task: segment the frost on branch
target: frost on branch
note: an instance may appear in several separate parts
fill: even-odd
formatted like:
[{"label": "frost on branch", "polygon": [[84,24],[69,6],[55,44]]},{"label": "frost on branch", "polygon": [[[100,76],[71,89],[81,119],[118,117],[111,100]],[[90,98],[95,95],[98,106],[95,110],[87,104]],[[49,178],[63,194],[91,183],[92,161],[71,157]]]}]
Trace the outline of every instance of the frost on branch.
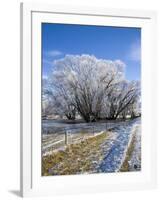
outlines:
[{"label": "frost on branch", "polygon": [[65,116],[66,118],[75,120],[76,116],[81,116],[86,122],[95,121],[105,118],[111,119],[115,119],[119,117],[126,118],[129,114],[129,116],[134,117],[141,113],[137,110],[139,110],[140,106],[138,106],[140,97],[140,83],[134,81],[130,82],[125,79],[125,65],[122,61],[118,60],[114,61],[101,59],[97,59],[95,56],[85,55],[66,55],[63,59],[55,60],[53,67],[53,71],[48,80],[44,80],[43,89],[43,111],[44,115],[52,114],[57,115],[62,117]]}]

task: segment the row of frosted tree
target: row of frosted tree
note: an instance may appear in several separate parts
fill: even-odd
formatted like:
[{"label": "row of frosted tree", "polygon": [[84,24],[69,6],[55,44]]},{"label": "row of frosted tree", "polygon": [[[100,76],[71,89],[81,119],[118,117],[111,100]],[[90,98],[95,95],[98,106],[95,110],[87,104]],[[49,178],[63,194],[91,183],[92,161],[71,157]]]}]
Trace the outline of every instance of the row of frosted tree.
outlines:
[{"label": "row of frosted tree", "polygon": [[129,117],[133,118],[140,115],[140,107],[141,103],[140,98],[140,81],[129,81],[125,79],[125,64],[119,60],[114,61],[101,59],[97,59],[95,56],[85,55],[66,55],[64,58],[54,61],[53,66],[53,70],[51,74],[48,78],[43,78],[42,97],[43,104],[42,108],[43,116],[53,115],[65,118],[75,120],[78,116],[85,120],[86,122],[97,121],[101,119],[110,119],[125,118]]}]

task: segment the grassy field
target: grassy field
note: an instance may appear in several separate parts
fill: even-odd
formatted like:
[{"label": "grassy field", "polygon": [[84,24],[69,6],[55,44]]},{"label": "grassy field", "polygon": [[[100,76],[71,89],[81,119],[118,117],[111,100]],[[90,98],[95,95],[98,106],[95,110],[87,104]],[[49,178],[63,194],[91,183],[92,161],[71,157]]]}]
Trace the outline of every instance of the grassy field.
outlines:
[{"label": "grassy field", "polygon": [[109,134],[111,132],[104,132],[104,133],[97,135],[92,137],[92,136],[79,143],[73,144],[68,145],[65,150],[61,150],[57,152],[55,152],[50,155],[44,156],[42,159],[42,176],[59,175],[80,174],[83,173],[92,173],[96,172],[97,168],[97,167],[102,160],[103,158],[103,154],[102,150],[100,146],[107,138],[108,140]]}]

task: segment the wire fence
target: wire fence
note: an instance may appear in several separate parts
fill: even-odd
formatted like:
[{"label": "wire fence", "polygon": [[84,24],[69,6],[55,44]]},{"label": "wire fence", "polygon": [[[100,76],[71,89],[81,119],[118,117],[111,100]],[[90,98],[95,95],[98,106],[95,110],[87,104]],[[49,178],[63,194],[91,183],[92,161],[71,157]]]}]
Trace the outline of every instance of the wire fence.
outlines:
[{"label": "wire fence", "polygon": [[55,128],[49,127],[51,128],[45,128],[41,130],[43,131],[42,138],[42,155],[44,156],[50,154],[54,151],[60,150],[71,144],[79,143],[80,142],[90,137],[95,136],[102,133],[106,131],[110,131],[111,129],[115,128],[116,124],[104,123],[105,124],[94,125],[90,125],[87,127],[80,127],[74,128],[70,127],[70,129],[68,128]]}]

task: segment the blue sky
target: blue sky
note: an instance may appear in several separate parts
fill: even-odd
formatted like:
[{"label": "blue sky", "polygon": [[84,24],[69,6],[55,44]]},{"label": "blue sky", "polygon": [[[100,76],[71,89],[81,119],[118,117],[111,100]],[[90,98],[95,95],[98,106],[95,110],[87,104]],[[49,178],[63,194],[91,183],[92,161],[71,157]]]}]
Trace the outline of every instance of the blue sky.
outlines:
[{"label": "blue sky", "polygon": [[106,59],[111,60],[116,60],[118,59],[122,61],[126,64],[126,73],[125,75],[128,80],[140,80],[141,72],[141,62],[140,58],[141,46],[141,29],[139,28],[116,27],[100,26],[73,25],[61,24],[57,24],[43,23],[42,26],[42,64],[43,76],[48,76],[51,71],[53,67],[53,61],[57,59],[63,58],[67,54],[77,55],[86,54],[93,55],[98,58]]}]

